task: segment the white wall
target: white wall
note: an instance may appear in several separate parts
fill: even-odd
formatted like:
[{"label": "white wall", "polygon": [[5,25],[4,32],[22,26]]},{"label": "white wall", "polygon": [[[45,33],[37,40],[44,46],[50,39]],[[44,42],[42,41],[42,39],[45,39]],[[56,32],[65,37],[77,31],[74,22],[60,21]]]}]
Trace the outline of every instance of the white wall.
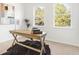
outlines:
[{"label": "white wall", "polygon": [[[16,25],[16,29],[22,28],[21,27],[23,23],[22,24],[24,16],[24,12],[23,5],[24,7],[23,3],[16,3],[15,6],[15,15]],[[17,24],[17,22],[19,19],[19,24]]]},{"label": "white wall", "polygon": [[47,3],[48,4],[44,3],[39,4],[41,3],[36,4],[32,3],[26,3],[28,4],[24,4],[24,14],[25,12],[24,16],[25,14],[24,18],[30,19],[33,25],[33,8],[39,6],[44,6],[45,8],[45,26],[40,28],[42,28],[42,30],[46,31],[48,35],[47,36],[46,38],[47,40],[59,42],[69,44],[79,46],[79,22],[78,24],[79,20],[79,7],[78,9],[79,4],[77,3],[72,3],[68,4],[71,9],[72,13],[71,11],[72,15],[71,14],[72,18],[71,21],[73,22],[71,24],[73,25],[69,28],[57,28],[53,27],[53,19],[54,21],[53,16],[53,4],[49,3],[51,4]]},{"label": "white wall", "polygon": [[23,13],[22,9],[23,11],[22,4],[18,4],[18,3],[12,5],[16,6],[15,7],[15,19],[16,21],[19,20],[20,24],[15,26],[16,25],[0,25],[0,42],[2,42],[13,39],[13,37],[9,32],[10,30],[14,30],[16,26],[16,29],[19,29],[20,28],[22,23],[21,24],[23,17]]}]

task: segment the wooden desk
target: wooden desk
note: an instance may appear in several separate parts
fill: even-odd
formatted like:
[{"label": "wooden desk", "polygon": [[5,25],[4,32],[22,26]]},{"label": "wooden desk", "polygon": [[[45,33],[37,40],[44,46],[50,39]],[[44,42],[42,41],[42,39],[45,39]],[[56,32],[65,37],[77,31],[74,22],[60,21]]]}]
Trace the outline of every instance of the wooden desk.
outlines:
[{"label": "wooden desk", "polygon": [[[16,41],[16,44],[18,44],[24,47],[31,49],[35,51],[40,52],[41,55],[44,51],[45,53],[44,42],[46,34],[46,33],[43,32],[43,34],[31,34],[33,33],[29,30],[14,30],[9,32],[13,35],[14,39],[14,40],[12,44],[13,46]],[[41,50],[34,48],[30,46],[25,45],[21,43],[20,44],[17,38],[17,35],[23,36],[27,38],[40,40],[41,44]]]}]

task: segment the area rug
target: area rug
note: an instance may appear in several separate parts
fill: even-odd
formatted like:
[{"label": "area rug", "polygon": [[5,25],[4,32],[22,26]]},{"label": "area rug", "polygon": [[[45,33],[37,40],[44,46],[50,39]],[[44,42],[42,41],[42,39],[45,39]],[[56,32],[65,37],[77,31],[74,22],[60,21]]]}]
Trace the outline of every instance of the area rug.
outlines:
[{"label": "area rug", "polygon": [[[6,52],[1,55],[40,55],[40,53],[27,48],[21,46],[17,44],[13,45],[15,46],[10,47],[7,51],[8,52]],[[23,42],[19,42],[26,45],[31,46],[38,49],[41,49],[41,43],[39,41],[35,41],[27,40]],[[41,53],[44,55],[50,55],[51,53],[49,46],[50,45],[48,45],[44,43],[45,48],[45,52]]]}]

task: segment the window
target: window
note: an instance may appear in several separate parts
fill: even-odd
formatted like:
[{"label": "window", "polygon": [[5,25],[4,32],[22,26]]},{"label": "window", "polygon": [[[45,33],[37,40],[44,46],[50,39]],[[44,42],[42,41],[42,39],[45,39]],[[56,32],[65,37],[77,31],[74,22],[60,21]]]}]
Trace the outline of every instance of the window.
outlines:
[{"label": "window", "polygon": [[67,5],[63,4],[55,4],[55,8],[54,6],[55,10],[54,13],[55,11],[55,22],[54,20],[55,24],[54,23],[55,26],[56,27],[66,27],[71,25],[71,17],[70,10]]},{"label": "window", "polygon": [[42,7],[38,7],[34,9],[34,21],[35,25],[39,26],[43,26],[44,24],[44,8]]}]

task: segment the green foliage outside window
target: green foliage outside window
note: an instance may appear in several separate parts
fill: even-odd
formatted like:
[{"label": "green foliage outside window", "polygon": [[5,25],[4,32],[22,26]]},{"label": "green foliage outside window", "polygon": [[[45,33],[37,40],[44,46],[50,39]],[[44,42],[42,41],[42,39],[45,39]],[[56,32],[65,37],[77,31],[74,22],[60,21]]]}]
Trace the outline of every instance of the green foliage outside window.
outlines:
[{"label": "green foliage outside window", "polygon": [[37,9],[36,7],[35,14],[35,25],[43,26],[44,24],[44,9],[40,7],[38,7]]},{"label": "green foliage outside window", "polygon": [[71,19],[70,12],[66,7],[64,4],[56,4],[55,7],[55,26],[61,27],[70,26],[71,25],[70,22],[71,24]]}]

